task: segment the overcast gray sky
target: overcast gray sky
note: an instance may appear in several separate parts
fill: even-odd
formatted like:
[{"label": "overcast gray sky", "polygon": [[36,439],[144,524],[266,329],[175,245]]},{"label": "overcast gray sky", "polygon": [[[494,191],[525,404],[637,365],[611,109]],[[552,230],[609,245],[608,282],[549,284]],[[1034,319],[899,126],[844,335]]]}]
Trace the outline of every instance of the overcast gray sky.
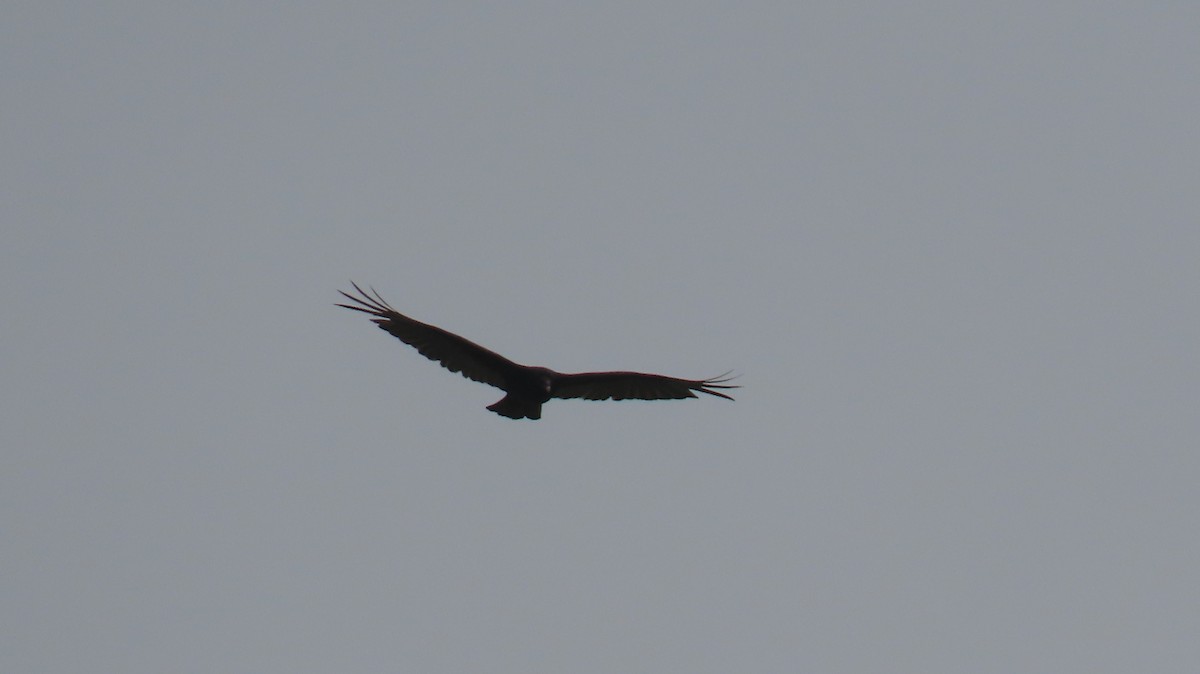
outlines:
[{"label": "overcast gray sky", "polygon": [[[1199,408],[1200,7],[1194,3],[1005,2],[727,3],[120,3],[9,2],[2,13],[0,440],[0,670],[7,672],[1187,672],[1200,664]],[[350,279],[375,286],[400,310],[460,333],[521,362],[564,370],[637,369],[690,377],[742,372],[737,402],[549,403],[540,422],[510,422],[485,410],[501,393],[448,373],[334,303]]]}]

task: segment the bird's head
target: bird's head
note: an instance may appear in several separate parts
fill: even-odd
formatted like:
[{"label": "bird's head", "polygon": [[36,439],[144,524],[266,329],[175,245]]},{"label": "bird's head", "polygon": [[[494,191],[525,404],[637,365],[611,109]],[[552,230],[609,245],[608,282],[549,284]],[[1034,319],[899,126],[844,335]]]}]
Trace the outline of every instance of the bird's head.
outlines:
[{"label": "bird's head", "polygon": [[548,396],[553,392],[556,372],[547,368],[538,367],[532,368],[538,390]]}]

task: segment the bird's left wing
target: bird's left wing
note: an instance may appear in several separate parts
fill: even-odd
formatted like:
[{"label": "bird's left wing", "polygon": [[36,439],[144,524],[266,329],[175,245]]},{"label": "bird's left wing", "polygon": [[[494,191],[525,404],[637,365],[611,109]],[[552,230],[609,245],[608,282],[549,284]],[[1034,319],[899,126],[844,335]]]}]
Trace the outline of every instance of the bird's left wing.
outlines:
[{"label": "bird's left wing", "polygon": [[696,398],[695,391],[731,400],[732,397],[715,389],[732,389],[740,387],[728,383],[732,378],[725,375],[709,379],[691,380],[670,377],[661,375],[633,372],[595,372],[591,373],[563,374],[556,380],[553,396],[557,398],[582,398],[592,400],[620,400],[631,399],[650,400]]}]

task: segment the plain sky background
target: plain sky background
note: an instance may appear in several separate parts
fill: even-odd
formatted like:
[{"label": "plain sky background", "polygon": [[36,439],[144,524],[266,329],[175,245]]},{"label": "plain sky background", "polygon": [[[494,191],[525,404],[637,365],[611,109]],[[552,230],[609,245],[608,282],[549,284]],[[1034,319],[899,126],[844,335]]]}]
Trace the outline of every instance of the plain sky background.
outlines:
[{"label": "plain sky background", "polygon": [[[0,671],[16,673],[307,672],[1186,672],[1200,668],[1200,264],[1200,6],[1193,2],[726,2],[78,3],[6,2],[2,17],[0,328]],[[518,361],[566,370],[638,369],[690,377],[742,372],[737,402],[549,403],[540,422],[512,422],[484,410],[501,392],[447,373],[335,303],[350,279],[373,285],[400,310],[465,335]]]}]

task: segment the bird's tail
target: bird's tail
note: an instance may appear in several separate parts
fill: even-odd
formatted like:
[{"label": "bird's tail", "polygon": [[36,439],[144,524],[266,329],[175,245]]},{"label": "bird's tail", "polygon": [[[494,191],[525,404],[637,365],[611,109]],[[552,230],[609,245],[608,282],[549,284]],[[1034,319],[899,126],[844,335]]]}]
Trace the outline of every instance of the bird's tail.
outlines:
[{"label": "bird's tail", "polygon": [[521,419],[526,418],[536,420],[541,418],[541,403],[516,397],[510,394],[486,408],[500,415],[513,419]]}]

